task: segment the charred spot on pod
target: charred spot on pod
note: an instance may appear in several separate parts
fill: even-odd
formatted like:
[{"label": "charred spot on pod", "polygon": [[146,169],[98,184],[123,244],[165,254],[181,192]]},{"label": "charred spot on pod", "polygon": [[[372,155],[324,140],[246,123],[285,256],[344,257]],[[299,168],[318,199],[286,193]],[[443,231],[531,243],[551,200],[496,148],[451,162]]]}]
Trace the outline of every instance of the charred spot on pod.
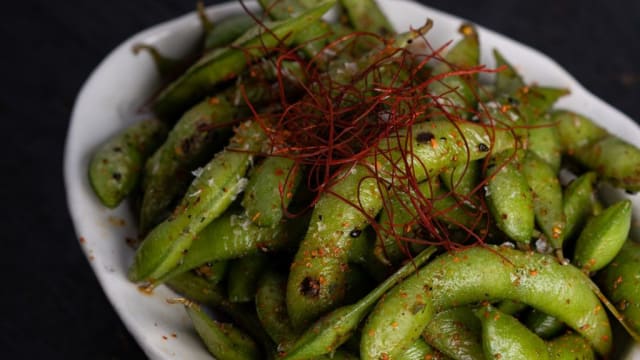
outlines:
[{"label": "charred spot on pod", "polygon": [[477,147],[479,152],[488,152],[490,149],[487,145],[483,143],[479,143]]},{"label": "charred spot on pod", "polygon": [[359,236],[362,232],[362,230],[358,229],[354,229],[350,232],[349,236],[355,238]]},{"label": "charred spot on pod", "polygon": [[118,146],[117,146],[113,148],[113,151],[116,152],[122,152],[122,148]]},{"label": "charred spot on pod", "polygon": [[300,285],[300,292],[303,296],[308,297],[315,298],[320,295],[320,282],[318,279],[314,279],[310,277],[305,277],[302,281]]},{"label": "charred spot on pod", "polygon": [[117,172],[113,172],[115,173],[112,173],[112,178],[117,181],[119,181],[122,177],[121,173]]},{"label": "charred spot on pod", "polygon": [[436,137],[430,132],[419,132],[416,137],[416,141],[419,143],[428,143]]},{"label": "charred spot on pod", "polygon": [[519,100],[516,99],[512,97],[508,97],[507,100],[510,105],[514,106],[518,106],[520,104]]}]

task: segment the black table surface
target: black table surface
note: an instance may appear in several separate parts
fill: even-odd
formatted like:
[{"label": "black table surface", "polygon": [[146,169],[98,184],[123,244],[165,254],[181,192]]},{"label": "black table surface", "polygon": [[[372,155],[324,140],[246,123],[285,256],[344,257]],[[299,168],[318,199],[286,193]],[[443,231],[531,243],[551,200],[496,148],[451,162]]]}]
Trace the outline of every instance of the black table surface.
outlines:
[{"label": "black table surface", "polygon": [[[0,56],[0,104],[2,164],[0,195],[3,229],[0,268],[5,284],[0,300],[0,357],[7,358],[124,359],[145,357],[111,307],[78,245],[68,213],[62,177],[62,154],[71,111],[77,92],[93,68],[117,45],[131,35],[152,25],[193,10],[195,0],[128,0],[94,1],[69,0],[63,1],[26,0],[3,2],[0,26],[3,50]],[[538,49],[555,59],[588,89],[632,118],[640,119],[640,1],[555,0],[519,1],[479,0],[421,1],[434,7],[466,18]]]}]

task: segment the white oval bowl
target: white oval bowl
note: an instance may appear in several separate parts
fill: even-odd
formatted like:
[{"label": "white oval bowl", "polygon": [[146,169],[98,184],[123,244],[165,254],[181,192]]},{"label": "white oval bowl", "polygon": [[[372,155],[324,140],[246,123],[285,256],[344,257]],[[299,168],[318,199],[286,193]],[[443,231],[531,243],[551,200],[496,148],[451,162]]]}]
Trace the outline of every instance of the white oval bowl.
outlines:
[{"label": "white oval bowl", "polygon": [[[170,305],[164,300],[175,295],[163,286],[150,295],[144,294],[126,278],[126,272],[135,252],[125,242],[126,237],[136,238],[134,219],[127,204],[110,211],[102,206],[94,195],[88,182],[87,173],[89,158],[99,144],[141,116],[138,111],[156,88],[159,80],[149,56],[134,56],[131,50],[134,44],[141,42],[158,46],[163,53],[177,57],[188,51],[195,43],[200,27],[196,14],[191,13],[141,32],[128,39],[109,54],[93,72],[80,91],[73,110],[65,148],[64,173],[68,204],[77,236],[104,291],[126,326],[148,356],[153,359],[212,359],[191,328],[190,321],[181,306]],[[640,147],[640,129],[632,120],[585,89],[553,60],[535,50],[485,28],[479,27],[482,50],[482,62],[492,67],[491,49],[497,48],[514,64],[528,82],[534,81],[541,85],[565,87],[571,89],[571,95],[561,99],[556,106],[570,109],[586,114],[611,132]],[[406,0],[379,0],[380,4],[399,31],[424,24],[426,18],[433,18],[435,26],[427,38],[436,47],[457,38],[457,29],[464,19]],[[238,3],[228,3],[207,8],[208,14],[214,19],[242,11]],[[627,359],[640,359],[640,346],[636,345],[623,357]],[[640,214],[640,198],[632,195],[635,215]],[[257,8],[255,3],[248,3],[251,9]],[[613,192],[615,197],[624,196],[619,192]]]}]

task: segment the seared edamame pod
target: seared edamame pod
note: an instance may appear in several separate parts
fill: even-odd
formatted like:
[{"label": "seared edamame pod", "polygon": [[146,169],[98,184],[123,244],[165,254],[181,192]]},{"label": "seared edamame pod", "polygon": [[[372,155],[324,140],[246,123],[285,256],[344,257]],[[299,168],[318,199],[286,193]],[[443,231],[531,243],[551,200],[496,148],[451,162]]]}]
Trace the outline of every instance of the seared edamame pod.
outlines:
[{"label": "seared edamame pod", "polygon": [[251,28],[256,25],[255,20],[250,16],[246,14],[239,14],[226,17],[212,24],[211,29],[205,33],[204,47],[205,51],[209,51],[218,48],[224,47],[229,45]]},{"label": "seared edamame pod", "polygon": [[564,238],[569,239],[575,234],[577,230],[583,227],[589,216],[593,215],[592,207],[594,202],[595,190],[594,186],[596,179],[596,174],[593,172],[589,172],[582,175],[571,182],[563,192],[563,208],[566,219],[566,224],[564,232]]},{"label": "seared edamame pod", "polygon": [[491,306],[488,306],[478,310],[478,317],[482,324],[482,339],[485,356],[486,359],[504,359],[523,360],[538,359],[542,360],[549,359],[547,348],[543,340],[528,329],[515,318],[507,314],[502,313]]},{"label": "seared edamame pod", "polygon": [[[347,172],[339,182],[331,187],[331,191],[322,196],[316,205],[311,216],[311,225],[297,253],[292,265],[287,290],[287,306],[294,327],[303,327],[321,314],[337,306],[344,297],[344,273],[342,269],[348,258],[348,251],[351,245],[351,234],[364,228],[367,223],[383,207],[378,185],[374,179],[374,166],[362,163]],[[411,152],[416,160],[412,171],[417,181],[436,176],[445,168],[462,164],[485,157],[492,151],[502,151],[514,146],[513,135],[507,130],[498,128],[488,129],[479,124],[469,123],[454,124],[448,121],[434,121],[413,125],[410,133],[413,138],[409,143],[413,143]],[[395,150],[389,155],[392,164],[404,156],[403,151]],[[369,163],[381,165],[379,171],[383,172],[391,165],[380,160],[371,159]],[[390,139],[390,146],[406,146],[408,139]],[[461,138],[465,138],[467,147],[462,143]],[[367,216],[360,210],[355,205],[365,210]],[[486,144],[493,144],[491,148]]]},{"label": "seared edamame pod", "polygon": [[92,188],[102,204],[110,208],[115,208],[135,187],[138,183],[146,158],[159,146],[166,135],[167,129],[165,125],[156,119],[148,119],[132,125],[115,136],[102,145],[94,154],[89,165],[89,180]]},{"label": "seared edamame pod", "polygon": [[258,345],[247,335],[229,323],[222,323],[211,318],[197,305],[190,302],[184,305],[187,312],[193,323],[195,329],[212,355],[221,360],[241,360],[262,359]]},{"label": "seared edamame pod", "polygon": [[442,354],[436,350],[426,343],[423,339],[419,338],[409,347],[401,354],[396,357],[397,360],[446,360],[450,359],[446,355]]},{"label": "seared edamame pod", "polygon": [[555,123],[560,136],[563,152],[569,155],[572,155],[581,148],[607,136],[608,132],[589,119],[582,115],[566,110],[556,110],[551,113],[553,123]]},{"label": "seared edamame pod", "polygon": [[545,313],[535,309],[531,309],[526,315],[523,322],[525,326],[538,336],[544,339],[549,339],[555,337],[565,329],[565,325],[561,321],[554,317]]},{"label": "seared edamame pod", "polygon": [[423,331],[422,336],[428,344],[442,353],[454,359],[484,360],[484,356],[481,335],[481,324],[471,308],[464,306],[446,310],[436,314]]},{"label": "seared edamame pod", "polygon": [[242,201],[242,206],[244,207],[248,217],[254,222],[260,226],[274,226],[281,221],[284,212],[288,207],[302,179],[302,170],[295,163],[293,159],[283,157],[269,156],[253,170],[249,177],[249,181],[246,188]]},{"label": "seared edamame pod", "polygon": [[613,260],[623,246],[628,236],[630,230],[632,217],[631,218],[632,203],[628,200],[624,200],[612,205],[607,208],[600,214],[588,220],[579,237],[576,242],[576,246],[574,256],[574,261],[577,266],[588,272],[599,270]]},{"label": "seared edamame pod", "polygon": [[257,284],[258,280],[268,263],[268,256],[263,253],[259,252],[234,260],[231,264],[227,280],[227,293],[230,301],[236,303],[245,303],[253,300],[256,292]]},{"label": "seared edamame pod", "polygon": [[588,341],[580,335],[573,332],[569,332],[547,342],[547,347],[550,359],[553,360],[595,360],[597,357]]},{"label": "seared edamame pod", "polygon": [[522,302],[556,317],[587,338],[598,353],[605,355],[609,353],[612,345],[611,330],[607,316],[601,303],[593,293],[585,275],[575,267],[561,265],[551,257],[531,252],[524,252],[504,247],[486,247],[471,248],[442,255],[390,291],[371,313],[364,328],[362,340],[360,355],[365,360],[379,359],[386,355],[392,358],[419,337],[423,329],[435,313],[452,307],[484,301],[508,299]]},{"label": "seared edamame pod", "polygon": [[158,225],[147,235],[138,249],[132,265],[129,270],[129,278],[133,281],[152,280],[160,278],[177,266],[189,248],[196,235],[212,221],[223,213],[239,193],[245,189],[247,179],[243,177],[250,163],[252,156],[260,150],[265,136],[259,123],[249,121],[240,125],[227,148],[218,154],[204,167],[200,176],[196,178],[190,186],[184,198],[168,219]]},{"label": "seared edamame pod", "polygon": [[[170,119],[192,104],[221,82],[234,77],[247,67],[250,60],[254,60],[264,55],[277,45],[289,45],[295,37],[290,35],[309,26],[316,21],[334,4],[336,0],[326,0],[321,4],[293,18],[272,23],[257,24],[233,42],[233,46],[216,49],[204,55],[197,63],[192,66],[179,78],[162,91],[155,100],[153,107],[154,112],[162,118]],[[263,26],[267,27],[270,31],[265,31]]]},{"label": "seared edamame pod", "polygon": [[229,261],[225,260],[211,262],[203,265],[194,269],[195,273],[208,280],[212,284],[217,284],[221,282],[225,278],[228,271],[229,265]]},{"label": "seared edamame pod", "polygon": [[345,11],[351,25],[356,31],[366,31],[376,33],[383,36],[388,36],[394,34],[395,30],[385,15],[380,8],[375,0],[339,0],[339,3]]},{"label": "seared edamame pod", "polygon": [[547,113],[543,115],[529,120],[527,124],[528,128],[528,143],[527,147],[528,151],[536,154],[539,158],[547,163],[556,174],[559,172],[561,163],[562,147],[559,133],[551,118]]},{"label": "seared edamame pod", "polygon": [[472,161],[467,164],[460,166],[448,168],[440,175],[440,179],[447,188],[458,197],[462,199],[468,199],[478,184],[481,177],[482,169],[482,161]]},{"label": "seared edamame pod", "polygon": [[522,172],[533,193],[533,207],[536,221],[549,242],[557,252],[561,255],[563,240],[564,242],[564,230],[566,222],[563,205],[562,190],[558,179],[556,173],[551,166],[539,158],[534,153],[528,152],[522,162]]},{"label": "seared edamame pod", "polygon": [[496,68],[504,67],[504,69],[496,74],[495,87],[496,95],[501,96],[499,95],[509,96],[515,94],[520,89],[525,86],[525,84],[522,78],[515,69],[504,57],[497,49],[493,49],[493,53],[496,63]]},{"label": "seared edamame pod", "polygon": [[278,344],[283,344],[291,342],[296,338],[296,334],[291,324],[287,313],[285,299],[286,277],[282,275],[274,270],[268,270],[259,278],[255,299],[256,311],[261,324],[270,337]]}]

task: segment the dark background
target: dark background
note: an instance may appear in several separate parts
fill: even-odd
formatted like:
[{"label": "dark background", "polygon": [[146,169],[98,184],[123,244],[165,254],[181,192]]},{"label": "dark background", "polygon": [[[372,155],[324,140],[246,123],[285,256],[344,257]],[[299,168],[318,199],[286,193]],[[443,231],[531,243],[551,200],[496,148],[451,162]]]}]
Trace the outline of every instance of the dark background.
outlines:
[{"label": "dark background", "polygon": [[[62,176],[63,148],[71,110],[76,94],[91,71],[116,45],[138,31],[192,10],[196,0],[171,0],[63,1],[32,0],[3,2],[0,18],[0,38],[2,42],[0,62],[0,110],[2,165],[0,193],[1,224],[0,271],[4,284],[0,302],[0,358],[115,359],[143,358],[144,356],[108,303],[77,243],[67,211]],[[633,118],[640,119],[640,1],[612,0],[605,1],[555,0],[510,1],[486,0],[434,0],[421,2],[469,19],[538,49],[554,58],[591,91]]]}]

